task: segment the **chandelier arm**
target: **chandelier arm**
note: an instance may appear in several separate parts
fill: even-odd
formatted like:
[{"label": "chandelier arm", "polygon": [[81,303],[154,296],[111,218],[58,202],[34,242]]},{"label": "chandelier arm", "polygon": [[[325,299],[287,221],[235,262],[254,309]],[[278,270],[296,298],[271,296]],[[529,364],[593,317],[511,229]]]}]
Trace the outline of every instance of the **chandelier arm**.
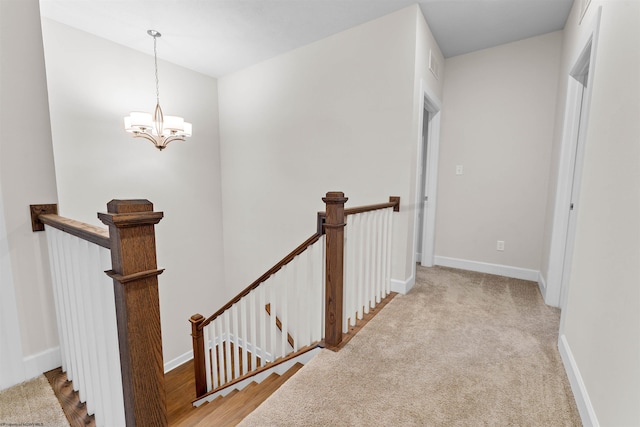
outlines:
[{"label": "chandelier arm", "polygon": [[186,141],[185,137],[177,136],[170,136],[166,138],[164,142],[164,146],[167,146],[170,142],[177,141]]},{"label": "chandelier arm", "polygon": [[151,142],[155,145],[157,146],[157,139],[145,132],[136,132],[132,135],[134,135],[134,138],[142,138],[146,139]]},{"label": "chandelier arm", "polygon": [[181,141],[185,142],[186,141],[185,137],[179,136],[159,137],[155,137],[144,132],[134,132],[134,137],[138,138],[142,138],[146,139],[154,144],[157,148],[161,150],[165,148],[170,142],[177,141]]}]

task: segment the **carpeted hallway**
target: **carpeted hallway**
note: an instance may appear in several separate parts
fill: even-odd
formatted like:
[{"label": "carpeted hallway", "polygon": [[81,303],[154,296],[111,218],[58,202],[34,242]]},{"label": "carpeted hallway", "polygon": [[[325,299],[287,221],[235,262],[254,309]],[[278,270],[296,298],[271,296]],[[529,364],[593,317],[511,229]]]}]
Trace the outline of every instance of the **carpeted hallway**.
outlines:
[{"label": "carpeted hallway", "polygon": [[432,268],[418,267],[416,285],[408,295],[398,295],[337,354],[325,349],[240,424],[244,426],[477,426],[581,426],[580,420],[557,347],[560,311],[544,305],[536,283],[490,275],[438,267]]},{"label": "carpeted hallway", "polygon": [[44,375],[40,376],[32,380],[19,384],[7,389],[0,391],[0,426],[36,426],[59,427],[68,427],[69,424],[57,399],[47,380]]}]

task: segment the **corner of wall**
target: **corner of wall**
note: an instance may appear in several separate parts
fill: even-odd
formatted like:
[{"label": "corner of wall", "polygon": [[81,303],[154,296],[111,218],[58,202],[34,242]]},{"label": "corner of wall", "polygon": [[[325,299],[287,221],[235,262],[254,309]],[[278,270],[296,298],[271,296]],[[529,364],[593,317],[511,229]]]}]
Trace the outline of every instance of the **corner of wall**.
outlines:
[{"label": "corner of wall", "polygon": [[404,280],[391,279],[390,287],[392,292],[396,292],[404,295],[408,293],[412,289],[415,284],[415,274],[412,274],[408,279]]},{"label": "corner of wall", "polygon": [[24,357],[23,362],[25,373],[25,381],[36,377],[43,373],[59,367],[62,365],[60,347],[54,347],[38,353]]},{"label": "corner of wall", "polygon": [[563,333],[559,338],[558,343],[558,347],[564,367],[568,377],[571,387],[582,422],[585,427],[599,427],[599,423],[577,364],[574,358],[566,337]]},{"label": "corner of wall", "polygon": [[538,273],[538,278],[537,282],[542,296],[546,303],[546,281],[541,271],[539,272]]}]

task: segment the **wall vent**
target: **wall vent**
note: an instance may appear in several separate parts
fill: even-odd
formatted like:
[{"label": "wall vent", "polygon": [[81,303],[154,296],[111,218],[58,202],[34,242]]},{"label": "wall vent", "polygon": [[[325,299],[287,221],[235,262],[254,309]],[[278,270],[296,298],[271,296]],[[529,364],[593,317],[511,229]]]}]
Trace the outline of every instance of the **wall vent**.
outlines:
[{"label": "wall vent", "polygon": [[439,79],[439,73],[440,65],[439,63],[433,54],[433,50],[430,50],[429,55],[429,69],[435,77],[437,79]]}]

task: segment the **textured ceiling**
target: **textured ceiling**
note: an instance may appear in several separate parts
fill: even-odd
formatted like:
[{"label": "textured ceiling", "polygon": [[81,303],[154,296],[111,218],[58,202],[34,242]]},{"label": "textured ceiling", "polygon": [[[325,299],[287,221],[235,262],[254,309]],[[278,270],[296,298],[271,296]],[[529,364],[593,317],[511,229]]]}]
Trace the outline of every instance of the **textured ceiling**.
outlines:
[{"label": "textured ceiling", "polygon": [[219,77],[395,11],[418,2],[445,57],[457,55],[557,30],[562,29],[574,0],[424,0],[419,2],[408,0],[40,0],[42,16],[152,55],[152,39],[145,33],[149,29],[156,29],[163,34],[158,43],[158,57],[214,77]]}]

